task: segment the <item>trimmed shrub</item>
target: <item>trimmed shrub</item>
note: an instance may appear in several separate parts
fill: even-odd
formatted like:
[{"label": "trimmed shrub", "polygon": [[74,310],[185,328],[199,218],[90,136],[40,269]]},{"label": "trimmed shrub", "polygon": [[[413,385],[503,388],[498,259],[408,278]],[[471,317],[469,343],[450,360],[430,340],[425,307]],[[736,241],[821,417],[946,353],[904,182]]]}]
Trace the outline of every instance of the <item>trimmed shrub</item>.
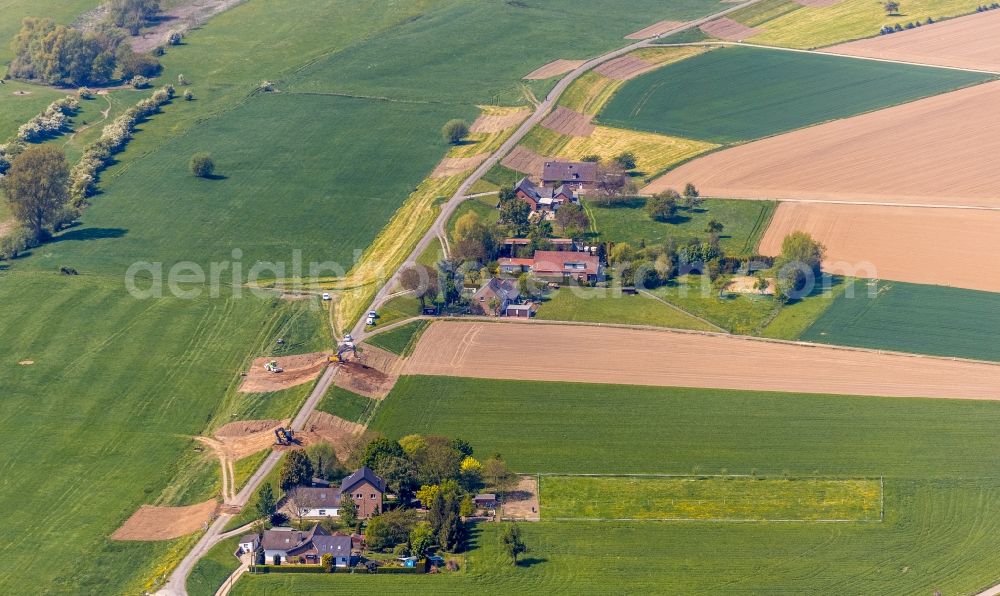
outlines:
[{"label": "trimmed shrub", "polygon": [[214,161],[210,155],[206,153],[199,153],[192,156],[189,165],[190,172],[196,177],[207,178],[211,177],[214,172],[215,166]]}]

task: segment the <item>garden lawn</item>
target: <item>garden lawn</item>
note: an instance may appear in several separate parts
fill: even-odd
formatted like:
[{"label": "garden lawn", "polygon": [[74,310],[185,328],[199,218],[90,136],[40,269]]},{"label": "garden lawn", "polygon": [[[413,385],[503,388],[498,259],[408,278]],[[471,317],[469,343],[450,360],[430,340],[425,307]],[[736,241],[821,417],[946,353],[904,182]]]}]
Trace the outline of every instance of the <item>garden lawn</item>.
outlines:
[{"label": "garden lawn", "polygon": [[472,212],[476,213],[480,218],[483,223],[488,225],[496,223],[499,218],[499,211],[496,206],[499,198],[495,195],[491,196],[479,197],[462,202],[452,215],[447,224],[448,237],[451,242],[455,242],[455,227],[459,218],[467,213]]},{"label": "garden lawn", "polygon": [[427,320],[417,320],[385,332],[369,337],[365,342],[401,356],[408,356],[415,347],[420,336],[429,324]]},{"label": "garden lawn", "polygon": [[751,335],[757,335],[782,307],[772,296],[728,293],[720,295],[705,275],[682,275],[664,285],[650,290],[652,294],[696,316],[706,319],[732,333]]},{"label": "garden lawn", "polygon": [[599,121],[608,125],[719,143],[728,143],[754,139],[926,97],[987,80],[989,75],[952,70],[748,47],[731,46],[683,60],[634,79],[622,87],[599,115]]},{"label": "garden lawn", "polygon": [[[378,327],[382,327],[398,321],[418,316],[421,314],[420,301],[416,298],[409,294],[404,294],[395,297],[383,304],[377,312],[379,316],[377,321]],[[369,331],[376,327],[368,327]]]},{"label": "garden lawn", "polygon": [[351,422],[360,422],[371,409],[375,406],[375,400],[352,392],[334,385],[328,391],[319,404],[318,409]]},{"label": "garden lawn", "polygon": [[186,588],[189,596],[214,596],[217,590],[232,573],[239,567],[240,561],[233,555],[238,547],[240,537],[236,536],[220,542],[213,547],[195,564],[187,581]]},{"label": "garden lawn", "polygon": [[784,305],[777,315],[773,318],[761,332],[761,336],[775,339],[796,340],[827,310],[846,289],[851,282],[841,277],[824,277],[825,283],[817,286],[813,293],[804,299],[793,301]]},{"label": "garden lawn", "polygon": [[556,476],[539,476],[542,519],[566,521],[579,520],[660,520],[794,521],[879,521],[881,516],[881,487],[878,479],[790,479],[746,477],[676,477]]},{"label": "garden lawn", "polygon": [[550,320],[614,324],[645,325],[672,328],[712,331],[713,327],[698,319],[650,297],[642,295],[622,295],[619,290],[596,288],[565,287],[549,295],[540,305],[536,318],[542,320]]},{"label": "garden lawn", "polygon": [[1000,294],[944,287],[912,284],[890,281],[878,281],[877,296],[870,297],[868,280],[858,280],[848,287],[819,318],[799,336],[803,340],[824,343],[996,361],[1000,360],[1000,346],[995,339],[1000,330]]},{"label": "garden lawn", "polygon": [[674,218],[666,223],[651,219],[644,210],[645,199],[637,199],[620,205],[605,207],[591,201],[584,204],[591,221],[591,227],[598,233],[600,240],[617,243],[626,242],[634,246],[660,244],[671,238],[679,242],[693,238],[707,238],[706,227],[710,220],[716,220],[725,226],[720,238],[720,246],[729,256],[751,256],[755,254],[762,235],[769,223],[777,203],[769,201],[705,200],[699,208],[691,210],[679,210]]}]

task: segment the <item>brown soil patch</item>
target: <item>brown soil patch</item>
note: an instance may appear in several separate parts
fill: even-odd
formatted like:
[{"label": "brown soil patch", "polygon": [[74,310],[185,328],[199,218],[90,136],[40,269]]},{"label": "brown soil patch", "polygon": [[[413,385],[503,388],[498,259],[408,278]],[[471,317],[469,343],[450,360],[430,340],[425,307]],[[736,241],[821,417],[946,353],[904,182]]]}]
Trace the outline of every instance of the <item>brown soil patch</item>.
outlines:
[{"label": "brown soil patch", "polygon": [[[752,276],[734,276],[724,288],[725,292],[741,294],[768,295],[774,295],[776,288],[776,283],[774,279],[768,279],[768,287],[762,292],[754,287],[758,278]],[[779,253],[780,251],[780,241],[779,243]]]},{"label": "brown soil patch", "polygon": [[602,75],[612,79],[622,81],[631,79],[650,71],[656,69],[659,65],[646,61],[632,55],[625,55],[601,64],[593,70]]},{"label": "brown soil patch", "polygon": [[154,27],[146,30],[140,36],[126,38],[136,52],[147,52],[158,46],[166,44],[170,33],[174,31],[186,31],[196,27],[218,14],[242,3],[246,0],[188,0],[180,6],[175,7],[163,12],[161,22]]},{"label": "brown soil patch", "polygon": [[[962,398],[1000,400],[1000,365],[761,340],[734,336],[633,329],[529,323],[480,323],[443,321],[432,324],[423,335],[414,354],[407,361],[405,373],[483,378],[712,388],[859,395]],[[530,346],[535,353],[572,354],[573,358],[541,359],[518,358],[513,366],[510,346]],[[663,354],[670,354],[669,366],[664,364]]]},{"label": "brown soil patch", "polygon": [[558,59],[539,68],[524,76],[523,80],[543,80],[569,72],[581,66],[586,61],[578,60],[572,60]]},{"label": "brown soil patch", "polygon": [[741,41],[760,32],[760,29],[748,27],[743,24],[726,17],[722,17],[704,24],[700,26],[701,31],[710,36],[720,39],[730,41]]},{"label": "brown soil patch", "polygon": [[520,125],[530,114],[530,110],[513,110],[506,113],[492,115],[482,114],[474,121],[470,127],[470,132],[475,133],[496,133]]},{"label": "brown soil patch", "polygon": [[195,437],[195,439],[209,446],[219,455],[234,460],[241,459],[273,446],[276,439],[273,431],[279,427],[288,426],[288,421],[268,420],[255,420],[230,423],[220,428],[212,438],[206,437]]},{"label": "brown soil patch", "polygon": [[920,205],[1000,207],[1000,168],[996,167],[994,156],[1000,153],[1000,111],[987,107],[1000,105],[1000,82],[992,82],[875,112],[816,126],[725,150],[688,162],[650,184],[644,191],[651,194],[692,181],[705,196],[764,199],[805,199],[842,202],[879,202]]},{"label": "brown soil patch", "polygon": [[796,3],[802,6],[808,7],[819,8],[832,6],[844,0],[792,0]]},{"label": "brown soil patch", "polygon": [[925,284],[942,285],[1000,293],[1000,277],[984,273],[994,267],[996,254],[1000,253],[1000,212],[994,211],[832,204],[781,203],[759,246],[761,254],[778,255],[783,238],[793,231],[807,231],[828,248],[824,268],[831,273]]},{"label": "brown soil patch", "polygon": [[646,39],[659,36],[684,24],[683,22],[668,20],[663,20],[626,36],[625,39],[636,40]]},{"label": "brown soil patch", "polygon": [[159,507],[143,505],[119,528],[110,537],[115,540],[130,541],[157,541],[175,539],[198,531],[211,521],[218,507],[214,499],[199,504],[185,507]]},{"label": "brown soil patch", "polygon": [[507,167],[532,176],[539,177],[542,175],[545,162],[550,159],[540,155],[523,146],[517,146],[500,162]]},{"label": "brown soil patch", "polygon": [[[318,377],[328,362],[329,352],[317,352],[308,354],[271,358],[266,357],[254,360],[250,370],[240,388],[240,392],[251,393],[262,393],[282,390],[309,382]],[[272,373],[265,370],[264,365],[273,359],[285,370],[280,373]]]},{"label": "brown soil patch", "polygon": [[367,344],[355,360],[344,363],[335,377],[334,385],[361,395],[376,399],[382,399],[390,392],[398,378],[402,363],[400,359],[394,354]]},{"label": "brown soil patch", "polygon": [[538,480],[536,476],[526,475],[520,477],[517,485],[514,490],[504,496],[502,507],[502,517],[506,520],[529,521],[535,522],[540,521],[540,507],[538,489]]},{"label": "brown soil patch", "polygon": [[449,157],[443,158],[432,172],[431,177],[436,178],[450,177],[478,167],[488,156],[488,154],[482,154],[471,157],[455,158]]},{"label": "brown soil patch", "polygon": [[834,46],[823,51],[831,53],[991,71],[1000,71],[1000,52],[997,48],[997,41],[1000,37],[1000,11],[990,11],[985,13],[978,13],[892,34]]},{"label": "brown soil patch", "polygon": [[244,437],[256,434],[265,431],[270,431],[284,423],[279,420],[247,420],[245,421],[237,421],[226,424],[221,427],[213,433],[217,438]]},{"label": "brown soil patch", "polygon": [[12,92],[12,95],[17,96],[27,96],[32,94],[32,92],[21,90],[16,91]]},{"label": "brown soil patch", "polygon": [[591,135],[596,128],[591,122],[593,117],[573,111],[564,107],[557,107],[542,121],[541,126],[565,135],[579,137],[587,137]]},{"label": "brown soil patch", "polygon": [[316,411],[307,420],[304,430],[297,435],[302,441],[303,446],[318,443],[331,443],[340,461],[346,462],[357,445],[366,428],[362,425],[350,422],[322,411]]},{"label": "brown soil patch", "polygon": [[34,364],[35,362],[32,360],[22,360],[18,362],[19,365],[24,366],[29,366]]}]

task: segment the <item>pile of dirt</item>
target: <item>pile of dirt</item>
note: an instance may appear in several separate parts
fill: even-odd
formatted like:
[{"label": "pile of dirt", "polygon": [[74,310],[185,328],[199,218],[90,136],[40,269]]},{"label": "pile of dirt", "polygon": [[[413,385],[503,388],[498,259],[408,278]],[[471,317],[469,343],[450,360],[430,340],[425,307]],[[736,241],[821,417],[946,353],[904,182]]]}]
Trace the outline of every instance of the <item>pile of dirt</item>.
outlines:
[{"label": "pile of dirt", "polygon": [[321,411],[316,411],[309,417],[303,430],[297,436],[301,441],[303,446],[319,443],[330,443],[341,462],[346,462],[357,445],[365,430],[364,426]]},{"label": "pile of dirt", "polygon": [[724,288],[725,292],[741,294],[770,295],[775,295],[776,283],[774,279],[768,279],[768,284],[766,289],[762,292],[754,287],[758,278],[752,276],[734,276]]},{"label": "pile of dirt", "polygon": [[218,506],[214,499],[198,504],[185,507],[160,507],[143,505],[119,528],[111,536],[112,540],[129,541],[158,541],[175,539],[195,532],[204,528],[212,519],[216,513]]},{"label": "pile of dirt", "polygon": [[388,395],[398,378],[402,362],[396,355],[367,344],[363,352],[359,354],[357,359],[343,364],[335,378],[335,385],[361,395],[376,399],[381,399]]},{"label": "pile of dirt", "polygon": [[564,107],[558,107],[552,112],[542,121],[541,126],[564,135],[580,137],[588,137],[592,134],[596,127],[591,123],[592,116],[579,113]]},{"label": "pile of dirt", "polygon": [[[312,381],[319,376],[328,363],[330,352],[317,352],[308,354],[271,358],[259,358],[254,360],[250,370],[240,388],[240,392],[251,393],[262,393],[282,390]],[[264,365],[273,360],[284,370],[280,373],[273,373],[265,370]]]},{"label": "pile of dirt", "polygon": [[550,159],[540,155],[523,146],[518,145],[500,162],[505,166],[511,169],[533,176],[540,177],[544,169],[544,163]]},{"label": "pile of dirt", "polygon": [[595,72],[612,79],[621,81],[628,80],[655,69],[658,68],[658,64],[654,64],[631,55],[625,55],[602,64],[594,69]]},{"label": "pile of dirt", "polygon": [[512,110],[503,114],[482,114],[474,121],[470,127],[470,132],[475,133],[497,133],[516,126],[525,120],[530,114],[530,110]]},{"label": "pile of dirt", "polygon": [[528,74],[523,77],[524,80],[542,80],[554,77],[571,71],[582,65],[585,62],[581,60],[572,60],[558,59],[543,66]]},{"label": "pile of dirt", "polygon": [[488,154],[482,154],[471,157],[457,158],[443,158],[432,172],[431,178],[441,178],[453,176],[477,168],[488,156]]},{"label": "pile of dirt", "polygon": [[34,364],[35,362],[32,360],[22,360],[18,362],[19,365],[24,366],[29,366]]},{"label": "pile of dirt", "polygon": [[664,20],[640,30],[626,36],[625,39],[636,40],[646,39],[659,36],[684,24],[683,22],[668,20]]},{"label": "pile of dirt", "polygon": [[284,424],[281,420],[248,420],[244,421],[237,421],[226,424],[215,431],[214,436],[220,439],[243,437],[250,436],[265,431],[270,431]]},{"label": "pile of dirt", "polygon": [[699,28],[706,34],[719,39],[730,41],[741,41],[760,32],[762,30],[749,27],[731,19],[725,17],[721,17],[704,24]]}]

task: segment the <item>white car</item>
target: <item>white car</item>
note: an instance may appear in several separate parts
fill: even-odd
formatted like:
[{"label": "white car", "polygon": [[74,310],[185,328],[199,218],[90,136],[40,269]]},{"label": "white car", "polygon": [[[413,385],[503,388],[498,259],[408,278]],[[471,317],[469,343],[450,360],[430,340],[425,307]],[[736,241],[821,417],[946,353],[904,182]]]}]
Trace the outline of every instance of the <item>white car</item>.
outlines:
[{"label": "white car", "polygon": [[332,300],[331,294],[326,292],[325,291],[322,295],[322,300],[324,301],[328,301]]},{"label": "white car", "polygon": [[369,316],[368,317],[366,321],[366,325],[370,326],[374,326],[375,324],[375,317]]},{"label": "white car", "polygon": [[377,319],[378,317],[377,311],[371,310],[373,311],[369,311],[368,316],[371,319]]},{"label": "white car", "polygon": [[346,343],[353,343],[353,336],[350,334],[346,334],[344,337],[343,341]]}]

